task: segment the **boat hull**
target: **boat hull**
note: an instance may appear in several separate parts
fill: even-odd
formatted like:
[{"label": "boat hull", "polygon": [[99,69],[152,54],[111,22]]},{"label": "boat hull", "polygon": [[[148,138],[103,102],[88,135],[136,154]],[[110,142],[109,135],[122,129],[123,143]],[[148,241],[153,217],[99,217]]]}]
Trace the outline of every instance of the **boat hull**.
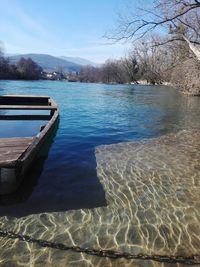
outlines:
[{"label": "boat hull", "polygon": [[[5,106],[9,106],[8,109],[13,109],[13,106],[17,108],[18,110],[23,109],[30,110],[39,109],[41,104],[41,110],[45,109],[50,111],[49,120],[47,124],[41,128],[40,132],[35,137],[19,138],[14,139],[10,138],[0,141],[0,148],[3,153],[0,158],[0,195],[7,194],[14,192],[24,178],[28,179],[27,174],[29,169],[34,162],[38,154],[42,148],[49,139],[54,135],[59,123],[59,112],[57,104],[49,97],[39,97],[39,99],[35,96],[0,96],[0,108],[4,109]],[[5,115],[5,119],[10,119],[9,115]],[[3,151],[9,148],[9,152]],[[30,120],[32,119],[31,115],[26,115],[30,116]],[[26,116],[26,120],[29,118]],[[40,103],[40,98],[42,100]]]}]

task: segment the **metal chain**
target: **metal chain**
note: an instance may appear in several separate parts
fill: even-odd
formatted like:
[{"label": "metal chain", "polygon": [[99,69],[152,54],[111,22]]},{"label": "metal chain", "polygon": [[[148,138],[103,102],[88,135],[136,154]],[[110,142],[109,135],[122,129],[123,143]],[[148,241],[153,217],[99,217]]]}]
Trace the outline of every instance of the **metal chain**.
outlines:
[{"label": "metal chain", "polygon": [[67,251],[72,251],[78,253],[84,253],[90,255],[101,257],[105,257],[113,259],[117,259],[122,258],[129,260],[133,259],[144,260],[151,260],[160,262],[164,262],[173,264],[180,263],[190,265],[200,265],[200,255],[193,255],[188,257],[178,256],[172,256],[154,255],[138,254],[134,254],[122,252],[119,252],[111,250],[101,250],[89,248],[84,248],[77,246],[67,246],[61,243],[52,242],[40,239],[37,239],[27,235],[23,235],[19,233],[15,233],[11,231],[0,229],[0,237],[14,239],[18,239],[18,240],[30,243],[34,243],[42,247],[46,247]]}]

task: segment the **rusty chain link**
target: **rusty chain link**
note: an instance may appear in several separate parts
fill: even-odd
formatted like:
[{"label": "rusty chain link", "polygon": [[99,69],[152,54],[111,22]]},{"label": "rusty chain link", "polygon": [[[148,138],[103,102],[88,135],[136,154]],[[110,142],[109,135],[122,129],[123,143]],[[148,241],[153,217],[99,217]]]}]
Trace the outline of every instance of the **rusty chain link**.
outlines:
[{"label": "rusty chain link", "polygon": [[17,239],[21,241],[27,242],[30,243],[34,243],[42,247],[46,247],[51,248],[67,251],[72,251],[78,253],[84,253],[90,255],[101,257],[105,257],[113,259],[117,259],[122,258],[129,260],[135,259],[142,260],[151,260],[160,262],[173,263],[171,264],[180,263],[190,265],[200,265],[200,255],[193,255],[188,257],[178,256],[157,255],[135,254],[127,253],[123,252],[119,252],[111,250],[101,250],[89,248],[84,248],[77,246],[66,246],[65,244],[47,241],[46,240],[38,239],[32,237],[27,235],[23,235],[19,233],[13,233],[15,232],[0,229],[0,237],[4,238]]}]

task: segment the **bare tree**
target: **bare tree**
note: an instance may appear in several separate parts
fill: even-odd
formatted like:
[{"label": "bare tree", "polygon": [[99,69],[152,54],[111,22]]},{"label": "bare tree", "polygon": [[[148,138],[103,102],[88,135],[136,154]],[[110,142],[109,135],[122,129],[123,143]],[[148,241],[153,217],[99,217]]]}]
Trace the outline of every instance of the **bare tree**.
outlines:
[{"label": "bare tree", "polygon": [[131,52],[128,56],[121,60],[121,63],[123,67],[125,74],[129,83],[134,82],[136,82],[138,78],[139,66],[137,61],[136,56],[134,52]]},{"label": "bare tree", "polygon": [[110,59],[106,61],[102,68],[102,81],[106,83],[124,83],[128,82],[127,76],[124,68],[123,61],[124,60],[112,60]]},{"label": "bare tree", "polygon": [[200,45],[200,33],[199,29],[200,23],[200,0],[158,0],[154,2],[154,11],[150,10],[141,10],[145,11],[145,15],[141,17],[137,15],[129,17],[125,16],[121,16],[117,30],[114,35],[114,36],[110,38],[117,41],[122,40],[137,40],[142,38],[150,33],[157,31],[164,28],[170,34],[170,38],[169,38],[164,42],[167,43],[174,41],[183,41],[187,43],[190,49],[194,54],[200,61],[200,54],[199,49],[194,45]]},{"label": "bare tree", "polygon": [[34,80],[40,79],[41,78],[42,68],[30,58],[26,59],[22,57],[18,62],[17,65],[17,70],[19,73],[21,79]]}]

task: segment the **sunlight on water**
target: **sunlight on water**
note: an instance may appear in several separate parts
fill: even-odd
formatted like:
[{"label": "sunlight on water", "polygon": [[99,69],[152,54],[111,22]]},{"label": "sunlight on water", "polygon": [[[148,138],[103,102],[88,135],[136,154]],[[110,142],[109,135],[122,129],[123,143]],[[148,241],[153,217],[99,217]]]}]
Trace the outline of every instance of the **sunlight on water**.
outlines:
[{"label": "sunlight on water", "polygon": [[[141,253],[152,255],[178,255],[184,256],[199,255],[200,241],[200,199],[199,195],[200,183],[200,131],[183,131],[148,140],[99,146],[95,150],[97,165],[97,175],[106,193],[107,206],[93,209],[84,209],[62,212],[42,213],[19,218],[2,217],[0,221],[0,228],[11,230],[46,240],[59,242],[69,245],[76,245],[84,247],[118,250],[136,254]],[[2,238],[0,254],[1,266],[104,266],[170,266],[172,265],[146,261],[137,261],[115,260],[95,257],[77,253],[59,251],[54,249],[47,249],[23,242],[8,240]]]},{"label": "sunlight on water", "polygon": [[[20,94],[49,95],[58,103],[60,111],[60,121],[57,133],[34,163],[18,191],[11,197],[0,197],[0,228],[33,236],[33,237],[65,244],[100,249],[110,249],[134,253],[187,256],[200,253],[200,200],[199,196],[200,158],[200,99],[184,97],[174,88],[162,86],[108,85],[41,81],[33,82],[11,81],[0,81],[0,94]],[[28,267],[71,266],[111,267],[138,266],[142,267],[163,266],[170,267],[173,265],[148,261],[134,261],[105,259],[78,253],[66,252],[48,248],[42,248],[37,245],[15,240],[0,238],[0,266],[6,267],[23,266]],[[16,125],[3,122],[0,126],[0,136],[23,135],[35,134],[39,128],[38,122],[30,127],[24,127],[20,122]]]}]

